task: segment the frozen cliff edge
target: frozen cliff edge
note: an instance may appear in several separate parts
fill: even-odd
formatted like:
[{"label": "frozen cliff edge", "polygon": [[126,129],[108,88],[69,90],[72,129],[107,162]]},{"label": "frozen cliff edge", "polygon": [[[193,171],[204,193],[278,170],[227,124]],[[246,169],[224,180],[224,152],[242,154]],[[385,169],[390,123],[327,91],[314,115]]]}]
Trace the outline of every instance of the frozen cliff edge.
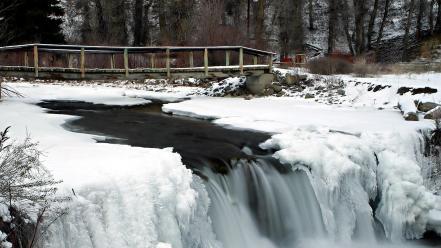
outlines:
[{"label": "frozen cliff edge", "polygon": [[[285,133],[276,135],[260,146],[265,149],[278,149],[274,156],[284,164],[290,165],[294,168],[307,168],[310,172],[311,181],[315,190],[322,209],[323,218],[328,232],[334,234],[337,239],[344,240],[350,239],[360,227],[360,222],[374,223],[374,217],[382,223],[386,237],[392,241],[421,238],[424,233],[430,229],[440,233],[441,227],[439,221],[440,205],[436,203],[436,196],[426,190],[423,184],[423,180],[418,162],[422,152],[423,136],[415,130],[400,130],[389,132],[376,133],[370,132],[346,133],[325,128],[307,127],[301,127]],[[373,211],[369,204],[373,202],[377,202]],[[363,230],[369,232],[374,230]]]}]

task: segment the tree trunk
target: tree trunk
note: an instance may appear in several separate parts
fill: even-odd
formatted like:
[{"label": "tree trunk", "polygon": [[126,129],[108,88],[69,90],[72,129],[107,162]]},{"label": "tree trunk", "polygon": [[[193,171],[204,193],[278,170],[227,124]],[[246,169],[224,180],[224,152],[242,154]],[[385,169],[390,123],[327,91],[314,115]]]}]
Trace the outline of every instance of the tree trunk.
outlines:
[{"label": "tree trunk", "polygon": [[336,0],[329,0],[328,2],[329,6],[329,10],[328,33],[328,53],[332,53],[334,51],[335,47],[335,33],[337,17],[337,7]]},{"label": "tree trunk", "polygon": [[409,59],[408,49],[409,43],[409,36],[412,18],[412,15],[414,11],[415,4],[415,0],[410,0],[408,14],[406,20],[405,28],[405,32],[403,40],[403,60],[406,61]]},{"label": "tree trunk", "polygon": [[366,12],[366,1],[364,0],[354,0],[355,17],[355,50],[357,55],[358,55],[362,54],[365,50],[365,36],[364,23]]},{"label": "tree trunk", "polygon": [[374,4],[373,9],[371,13],[369,22],[368,31],[367,35],[368,35],[367,39],[368,45],[368,49],[372,49],[372,39],[374,32],[374,28],[375,22],[377,15],[378,10],[379,0],[374,0]]},{"label": "tree trunk", "polygon": [[169,42],[167,37],[166,18],[166,7],[164,3],[164,1],[160,0],[158,2],[158,10],[159,28],[159,36],[160,44],[163,45],[167,44]]},{"label": "tree trunk", "polygon": [[108,40],[107,39],[108,32],[106,27],[106,23],[104,19],[103,9],[102,5],[101,0],[95,0],[96,10],[97,19],[98,23],[97,38],[96,36],[97,41],[96,42],[104,43]]},{"label": "tree trunk", "polygon": [[430,34],[433,35],[434,29],[434,17],[433,12],[435,1],[436,0],[431,0],[430,5],[428,19],[429,17],[429,24]]},{"label": "tree trunk", "polygon": [[144,24],[144,8],[143,4],[144,0],[135,0],[134,19],[134,32],[133,30],[134,38],[134,45],[137,46],[144,45],[142,44],[146,41],[143,40]]},{"label": "tree trunk", "polygon": [[349,50],[352,55],[355,55],[355,53],[352,42],[352,37],[350,33],[350,25],[349,27],[350,19],[350,13],[348,4],[347,0],[340,0],[340,9],[343,10],[342,17],[343,25],[348,47]]},{"label": "tree trunk", "polygon": [[309,0],[309,6],[308,4],[309,14],[309,28],[310,30],[314,30],[315,29],[314,24],[314,0]]},{"label": "tree trunk", "polygon": [[419,9],[417,19],[417,29],[416,34],[418,39],[420,39],[422,35],[422,21],[425,13],[426,5],[426,0],[419,0]]},{"label": "tree trunk", "polygon": [[390,5],[392,0],[386,0],[385,3],[384,11],[382,19],[379,30],[377,39],[377,43],[380,43],[383,37],[384,28],[386,24],[388,17]]},{"label": "tree trunk", "polygon": [[257,48],[264,48],[264,29],[265,9],[265,0],[259,0],[257,8],[256,22],[255,27],[255,44]]},{"label": "tree trunk", "polygon": [[437,33],[441,31],[441,0],[437,0],[438,9],[437,14],[437,18],[435,28],[435,32],[437,32]]}]

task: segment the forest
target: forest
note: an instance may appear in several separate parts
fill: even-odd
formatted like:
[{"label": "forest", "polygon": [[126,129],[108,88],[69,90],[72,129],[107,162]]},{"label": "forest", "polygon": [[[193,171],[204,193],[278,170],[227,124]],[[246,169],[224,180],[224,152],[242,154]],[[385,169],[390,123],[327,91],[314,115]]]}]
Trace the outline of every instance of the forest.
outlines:
[{"label": "forest", "polygon": [[283,55],[290,54],[312,48],[326,53],[341,52],[359,55],[374,49],[384,43],[397,38],[405,51],[414,41],[441,32],[441,0],[211,0],[3,0],[0,4],[0,45],[6,45],[28,43],[32,42],[101,45],[120,45],[143,46],[176,45],[184,46],[203,45],[244,45],[257,48],[273,50]]}]

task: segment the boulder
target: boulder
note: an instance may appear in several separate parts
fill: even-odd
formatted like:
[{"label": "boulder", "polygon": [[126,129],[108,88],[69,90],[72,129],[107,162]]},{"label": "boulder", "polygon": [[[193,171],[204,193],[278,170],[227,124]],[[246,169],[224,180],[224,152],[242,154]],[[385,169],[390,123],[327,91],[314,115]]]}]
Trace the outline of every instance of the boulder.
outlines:
[{"label": "boulder", "polygon": [[273,89],[272,88],[268,88],[264,90],[263,95],[268,96],[273,95],[275,93]]},{"label": "boulder", "polygon": [[282,86],[277,83],[273,83],[271,86],[271,87],[274,91],[275,92],[277,93],[282,91]]},{"label": "boulder", "polygon": [[426,112],[430,111],[435,108],[441,105],[439,105],[439,104],[431,102],[421,102],[419,103],[418,103],[417,107],[419,111]]},{"label": "boulder", "polygon": [[305,95],[305,99],[310,99],[315,98],[315,95],[310,93],[306,93]]},{"label": "boulder", "polygon": [[340,96],[345,96],[345,90],[341,89],[338,89],[337,92],[337,94],[342,95]]},{"label": "boulder", "polygon": [[248,91],[255,95],[263,95],[266,88],[268,88],[271,84],[274,78],[274,74],[261,74],[263,75],[255,76],[248,76],[246,82],[246,87]]},{"label": "boulder", "polygon": [[431,120],[441,119],[441,106],[438,106],[434,108],[428,112],[426,114],[424,117],[426,119],[433,119]]},{"label": "boulder", "polygon": [[406,121],[418,121],[419,119],[418,120],[418,115],[416,113],[412,112],[408,112],[403,115],[403,116]]},{"label": "boulder", "polygon": [[299,78],[295,75],[293,75],[287,74],[284,81],[282,82],[285,84],[289,86],[296,85],[298,85],[300,81],[299,82]]}]

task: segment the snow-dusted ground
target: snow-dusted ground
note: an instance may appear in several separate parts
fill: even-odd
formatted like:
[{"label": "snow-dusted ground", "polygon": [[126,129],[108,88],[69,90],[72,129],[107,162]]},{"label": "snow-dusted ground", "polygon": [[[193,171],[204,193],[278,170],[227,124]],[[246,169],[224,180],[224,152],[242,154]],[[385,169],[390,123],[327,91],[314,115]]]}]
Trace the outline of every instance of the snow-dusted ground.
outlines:
[{"label": "snow-dusted ground", "polygon": [[[266,149],[276,149],[275,157],[289,167],[305,169],[308,173],[321,208],[326,228],[335,241],[348,242],[355,229],[363,228],[366,238],[373,236],[373,214],[368,200],[381,199],[375,216],[384,224],[387,237],[396,242],[406,238],[419,238],[427,228],[440,231],[440,221],[441,201],[424,187],[421,173],[423,138],[421,133],[433,127],[432,121],[404,122],[399,110],[392,108],[399,100],[395,90],[405,82],[407,87],[420,81],[419,77],[412,81],[399,80],[389,88],[373,93],[364,85],[355,83],[363,80],[382,85],[383,79],[346,77],[346,95],[341,106],[320,104],[310,100],[291,97],[271,97],[246,100],[239,98],[218,98],[194,96],[190,100],[164,105],[163,110],[169,113],[212,119],[215,123],[233,128],[251,129],[273,133],[273,137],[261,146]],[[183,91],[178,90],[162,93],[130,89],[78,86],[37,85],[25,83],[9,84],[26,97],[9,99],[0,103],[0,127],[13,126],[12,132],[14,139],[21,139],[28,133],[38,142],[45,153],[44,162],[56,178],[64,180],[61,192],[71,194],[73,188],[77,195],[70,204],[71,212],[51,229],[48,247],[167,247],[167,243],[175,247],[215,247],[219,245],[215,239],[207,213],[209,200],[202,183],[181,163],[179,154],[173,153],[171,149],[151,149],[96,143],[92,135],[70,133],[61,127],[63,123],[74,117],[59,115],[48,115],[41,109],[31,104],[43,99],[80,100],[98,103],[125,105],[150,103],[144,97],[173,101],[194,93],[194,89]],[[407,97],[433,97],[423,95],[413,96],[407,93]],[[440,75],[435,74],[428,77],[437,79]],[[430,81],[427,85],[440,88]],[[417,87],[427,86],[423,83]]]}]

